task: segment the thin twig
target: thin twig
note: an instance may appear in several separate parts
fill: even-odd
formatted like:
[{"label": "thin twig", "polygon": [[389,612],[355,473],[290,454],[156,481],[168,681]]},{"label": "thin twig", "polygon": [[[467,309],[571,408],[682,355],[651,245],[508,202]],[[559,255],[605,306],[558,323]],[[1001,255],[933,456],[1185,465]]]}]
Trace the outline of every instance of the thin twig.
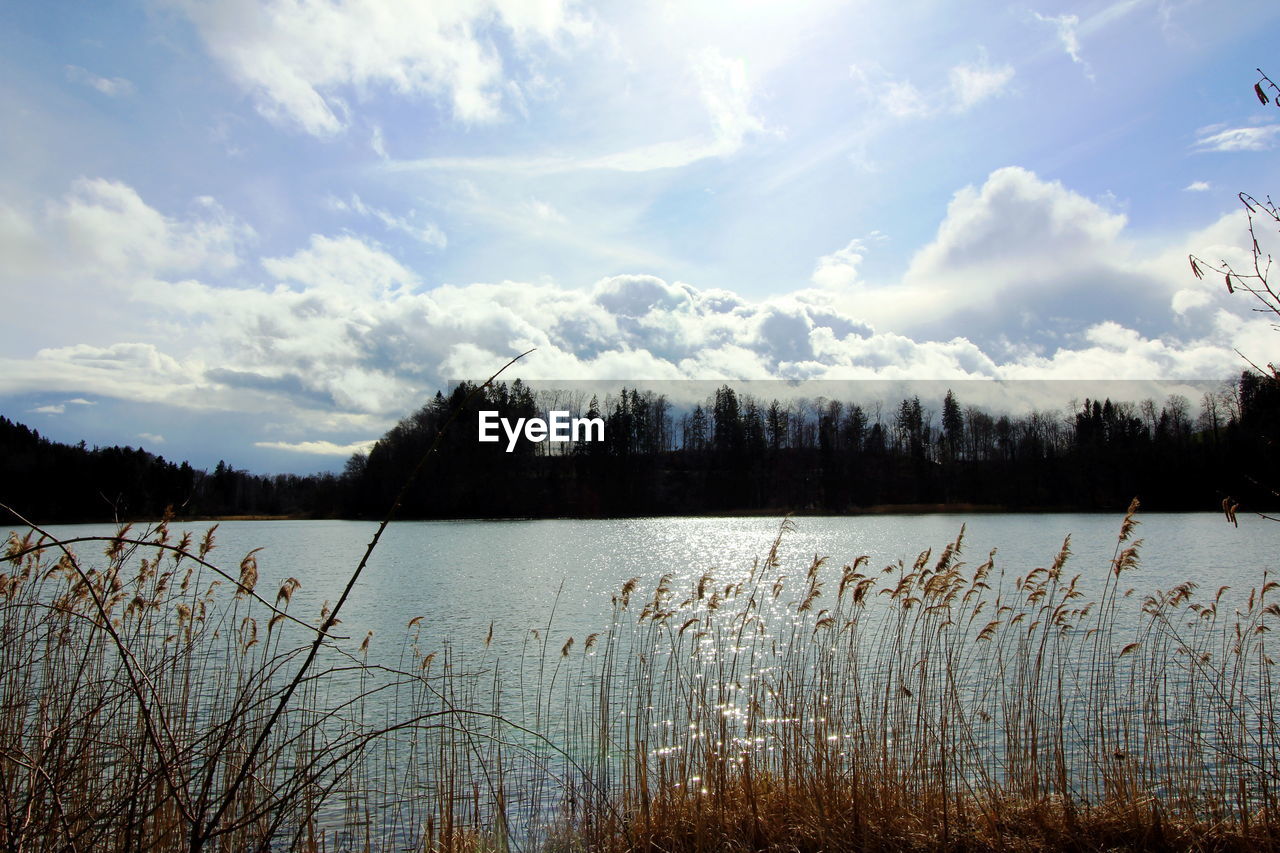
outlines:
[{"label": "thin twig", "polygon": [[484,382],[474,388],[454,410],[437,432],[435,439],[409,474],[383,520],[379,525],[334,607],[324,621],[301,666],[282,694],[271,716],[263,726],[230,785],[222,796],[219,806],[203,827],[198,821],[193,824],[190,845],[192,853],[201,850],[206,840],[218,834],[218,824],[251,772],[257,757],[299,685],[314,661],[324,640],[324,636],[336,621],[339,613],[364,570],[383,533],[391,522],[412,485],[430,457],[438,448],[447,429],[478,395],[508,368],[533,350],[531,349],[514,357]]}]

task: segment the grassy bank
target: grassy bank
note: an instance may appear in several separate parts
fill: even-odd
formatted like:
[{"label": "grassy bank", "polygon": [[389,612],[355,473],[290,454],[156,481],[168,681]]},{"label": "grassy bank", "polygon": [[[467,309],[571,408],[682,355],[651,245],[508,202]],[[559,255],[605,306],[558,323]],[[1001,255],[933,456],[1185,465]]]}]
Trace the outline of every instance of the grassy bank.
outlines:
[{"label": "grassy bank", "polygon": [[[61,544],[34,531],[10,537],[0,578],[0,845],[6,849],[143,850],[835,850],[1280,849],[1280,739],[1269,633],[1280,616],[1276,583],[1264,575],[1255,590],[1199,589],[1191,582],[1163,591],[1131,591],[1127,575],[1141,554],[1133,510],[1124,518],[1110,566],[1073,566],[1068,542],[1042,566],[1005,571],[992,556],[968,561],[962,536],[939,551],[888,567],[814,560],[789,565],[780,554],[790,523],[754,566],[725,576],[622,586],[599,632],[570,638],[557,629],[553,613],[538,627],[495,624],[485,638],[434,637],[413,619],[390,658],[370,655],[370,637],[316,637],[330,613],[291,613],[297,582],[261,589],[253,553],[224,573],[210,553],[217,536],[175,538],[165,526]],[[495,637],[511,632],[521,655],[500,655]]]}]

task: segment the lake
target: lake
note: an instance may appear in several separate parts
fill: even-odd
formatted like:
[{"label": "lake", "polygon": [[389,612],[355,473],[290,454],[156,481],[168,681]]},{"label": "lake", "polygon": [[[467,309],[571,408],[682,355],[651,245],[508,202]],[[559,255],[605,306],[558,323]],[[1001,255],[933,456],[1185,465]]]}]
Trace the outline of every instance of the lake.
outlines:
[{"label": "lake", "polygon": [[[372,645],[400,639],[409,620],[422,615],[425,636],[482,642],[495,622],[495,638],[546,626],[555,604],[555,632],[562,638],[602,629],[612,597],[628,578],[639,577],[641,589],[651,588],[661,575],[671,572],[673,588],[685,589],[706,572],[724,584],[744,577],[777,537],[781,519],[770,517],[573,520],[396,522],[389,528],[342,615],[346,634],[357,639],[374,630]],[[965,527],[963,559],[979,564],[996,548],[995,567],[1013,577],[1050,563],[1069,534],[1073,554],[1066,567],[1086,584],[1106,576],[1122,514],[1049,514],[951,514],[800,517],[780,545],[784,572],[801,573],[816,553],[838,567],[866,554],[874,568],[912,559],[928,548],[936,554]],[[1241,514],[1238,529],[1217,513],[1139,515],[1140,565],[1128,576],[1130,585],[1147,594],[1190,579],[1203,586],[1245,588],[1280,565],[1280,524]],[[257,547],[261,592],[274,589],[289,576],[302,581],[291,612],[318,612],[323,602],[337,597],[377,526],[372,522],[326,521],[229,521],[218,523],[212,561],[234,574],[243,555]],[[111,525],[60,525],[49,529],[60,536],[111,535]],[[210,524],[183,524],[198,539]]]},{"label": "lake", "polygon": [[[425,723],[398,729],[348,771],[354,790],[320,809],[325,825],[345,828],[334,846],[359,848],[362,830],[386,844],[415,844],[464,811],[469,825],[536,844],[563,809],[588,800],[615,807],[647,789],[704,791],[708,771],[729,779],[738,768],[785,779],[819,770],[891,780],[902,791],[991,789],[1034,798],[1065,790],[1082,802],[1097,801],[1122,785],[1173,799],[1190,790],[1251,802],[1253,787],[1241,785],[1240,767],[1270,760],[1277,716],[1264,633],[1274,618],[1248,592],[1276,569],[1280,524],[1245,515],[1236,528],[1217,513],[1138,515],[1138,562],[1113,573],[1121,514],[961,514],[800,517],[789,523],[765,517],[401,522],[390,526],[343,612],[339,631],[350,637],[322,658],[327,671],[300,694],[298,732],[331,744],[353,743],[365,731],[419,717]],[[270,601],[287,577],[300,581],[288,612],[311,623],[340,592],[377,525],[351,521],[237,521],[220,523],[210,560],[236,576],[242,556],[257,548],[258,593]],[[214,719],[243,680],[214,650],[196,660],[199,711]],[[202,642],[245,645],[249,605],[233,602]],[[279,633],[252,650],[264,671],[280,650],[305,645],[305,631],[295,625],[282,646]],[[1200,586],[1199,598],[1146,599],[1187,581]],[[111,535],[109,525],[52,527],[58,536]],[[1068,535],[1072,551],[1060,574],[1048,571]],[[296,771],[282,751],[273,772],[286,784]],[[944,551],[965,528],[961,552]],[[187,524],[197,542],[209,525]],[[78,546],[85,559],[101,546]]]}]

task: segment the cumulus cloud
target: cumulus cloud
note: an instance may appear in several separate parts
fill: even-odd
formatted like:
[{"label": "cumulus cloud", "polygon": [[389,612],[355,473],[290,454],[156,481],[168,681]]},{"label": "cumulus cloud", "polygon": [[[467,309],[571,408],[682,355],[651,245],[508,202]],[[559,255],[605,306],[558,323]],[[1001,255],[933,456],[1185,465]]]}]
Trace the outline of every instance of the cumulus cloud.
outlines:
[{"label": "cumulus cloud", "polygon": [[1194,181],[1184,188],[1184,191],[1195,192],[1203,192],[1211,189],[1210,183],[1203,181]]},{"label": "cumulus cloud", "polygon": [[[1002,336],[1017,336],[1043,345],[1064,316],[1079,330],[1110,312],[1128,310],[1137,298],[1125,299],[1125,291],[1136,291],[1125,266],[1120,238],[1126,218],[1053,182],[1045,181],[1025,169],[1009,167],[994,171],[980,187],[968,186],[955,194],[933,240],[915,254],[901,280],[889,283],[861,283],[844,294],[845,310],[858,310],[877,326],[942,340],[962,336],[990,346]],[[1126,287],[1118,292],[1114,288],[1123,281]]]},{"label": "cumulus cloud", "polygon": [[1021,167],[1007,167],[994,171],[980,188],[967,187],[956,193],[934,240],[912,259],[913,275],[931,277],[958,270],[991,269],[993,264],[1006,266],[1037,258],[1040,266],[1062,267],[1082,256],[1096,255],[1116,240],[1126,223],[1125,217],[1064,187],[1060,182],[1048,181]]},{"label": "cumulus cloud", "polygon": [[9,393],[37,390],[70,392],[89,391],[105,396],[154,402],[192,403],[196,396],[180,393],[199,386],[202,372],[198,364],[184,364],[151,344],[122,342],[104,348],[85,344],[43,349],[30,358],[0,358],[0,392]]},{"label": "cumulus cloud", "polygon": [[1204,307],[1212,303],[1212,296],[1202,289],[1184,288],[1174,294],[1171,304],[1174,314],[1183,315],[1196,308]]},{"label": "cumulus cloud", "polygon": [[[67,231],[69,221],[105,228],[98,215],[69,216],[69,209],[122,210],[147,227],[124,246],[104,249],[126,276],[144,275],[148,287],[116,289],[182,334],[122,336],[113,343],[45,347],[28,358],[0,358],[0,393],[32,392],[96,395],[181,406],[257,411],[287,421],[289,442],[262,446],[305,453],[349,453],[348,438],[328,446],[312,435],[336,425],[372,434],[454,379],[484,377],[516,353],[536,348],[517,373],[529,380],[1108,378],[1117,376],[1176,378],[1225,376],[1240,367],[1233,346],[1268,347],[1275,333],[1241,301],[1190,281],[1185,259],[1189,244],[1226,258],[1243,233],[1237,213],[1139,263],[1124,236],[1125,216],[1019,167],[1005,168],[956,193],[933,239],[917,253],[899,281],[873,282],[859,275],[865,241],[855,240],[817,260],[810,289],[759,298],[644,274],[609,275],[588,288],[512,281],[432,286],[376,242],[353,235],[315,235],[294,251],[238,266],[236,281],[208,281],[201,270],[222,268],[225,240],[192,238],[211,229],[154,211],[125,186],[88,183],[42,219],[24,219],[26,238],[40,242]],[[68,308],[94,314],[97,306],[87,299]]]},{"label": "cumulus cloud", "polygon": [[811,278],[814,284],[822,288],[835,289],[848,288],[857,281],[857,269],[864,258],[865,246],[861,240],[854,239],[841,249],[819,258]]},{"label": "cumulus cloud", "polygon": [[1011,379],[1095,378],[1145,380],[1154,377],[1196,379],[1225,377],[1242,369],[1240,359],[1225,340],[1199,340],[1182,343],[1172,343],[1157,337],[1146,336],[1111,320],[1090,327],[1086,334],[1087,346],[1058,349],[1050,356],[1033,356],[1005,369],[1004,376]]},{"label": "cumulus cloud", "polygon": [[226,271],[238,265],[242,248],[254,239],[252,229],[237,220],[210,197],[198,197],[187,217],[167,216],[144,202],[134,188],[115,180],[81,178],[73,182],[68,192],[39,210],[23,210],[0,203],[0,249],[7,259],[0,280],[10,279],[17,289],[23,279],[47,274],[106,277],[116,280],[165,274]]},{"label": "cumulus cloud", "polygon": [[330,136],[344,130],[350,123],[349,99],[362,100],[376,87],[406,96],[431,97],[446,103],[456,120],[469,123],[490,122],[502,117],[504,97],[513,82],[491,35],[499,31],[520,46],[582,36],[591,30],[586,20],[575,14],[566,0],[488,0],[476,3],[456,0],[422,3],[411,0],[367,0],[358,4],[328,0],[215,0],[171,0],[193,22],[209,53],[255,102],[258,110],[270,120],[291,125],[316,136]]},{"label": "cumulus cloud", "polygon": [[1242,213],[1232,212],[1202,230],[1158,248],[1126,237],[1127,217],[1056,182],[1014,166],[993,171],[983,183],[956,192],[933,239],[916,252],[902,276],[879,282],[855,274],[862,248],[856,241],[844,250],[819,259],[809,297],[869,322],[878,330],[899,332],[917,340],[971,342],[1003,365],[1032,363],[1025,359],[1096,347],[1089,331],[1110,319],[1151,339],[1214,340],[1226,354],[1231,348],[1213,319],[1215,306],[1234,313],[1248,313],[1250,306],[1189,276],[1187,253],[1242,264],[1250,257],[1241,247],[1247,235]]}]

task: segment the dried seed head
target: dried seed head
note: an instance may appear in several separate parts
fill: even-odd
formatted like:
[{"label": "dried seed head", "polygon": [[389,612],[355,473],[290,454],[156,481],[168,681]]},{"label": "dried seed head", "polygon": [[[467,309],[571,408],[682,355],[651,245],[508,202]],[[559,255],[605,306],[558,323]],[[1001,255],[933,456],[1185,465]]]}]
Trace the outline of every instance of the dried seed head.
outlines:
[{"label": "dried seed head", "polygon": [[283,601],[287,608],[293,594],[301,585],[300,581],[293,577],[288,577],[282,584],[277,594],[276,603],[278,605]]},{"label": "dried seed head", "polygon": [[237,597],[241,597],[248,593],[252,593],[258,580],[258,568],[256,560],[256,554],[262,548],[255,548],[242,559],[240,566],[240,575],[238,583]]},{"label": "dried seed head", "polygon": [[198,553],[199,559],[204,559],[209,552],[215,547],[215,539],[214,534],[218,526],[216,523],[205,532],[199,547]]},{"label": "dried seed head", "polygon": [[240,628],[242,647],[243,650],[247,650],[258,642],[257,632],[258,632],[256,619],[252,617],[246,616],[242,621]]}]

